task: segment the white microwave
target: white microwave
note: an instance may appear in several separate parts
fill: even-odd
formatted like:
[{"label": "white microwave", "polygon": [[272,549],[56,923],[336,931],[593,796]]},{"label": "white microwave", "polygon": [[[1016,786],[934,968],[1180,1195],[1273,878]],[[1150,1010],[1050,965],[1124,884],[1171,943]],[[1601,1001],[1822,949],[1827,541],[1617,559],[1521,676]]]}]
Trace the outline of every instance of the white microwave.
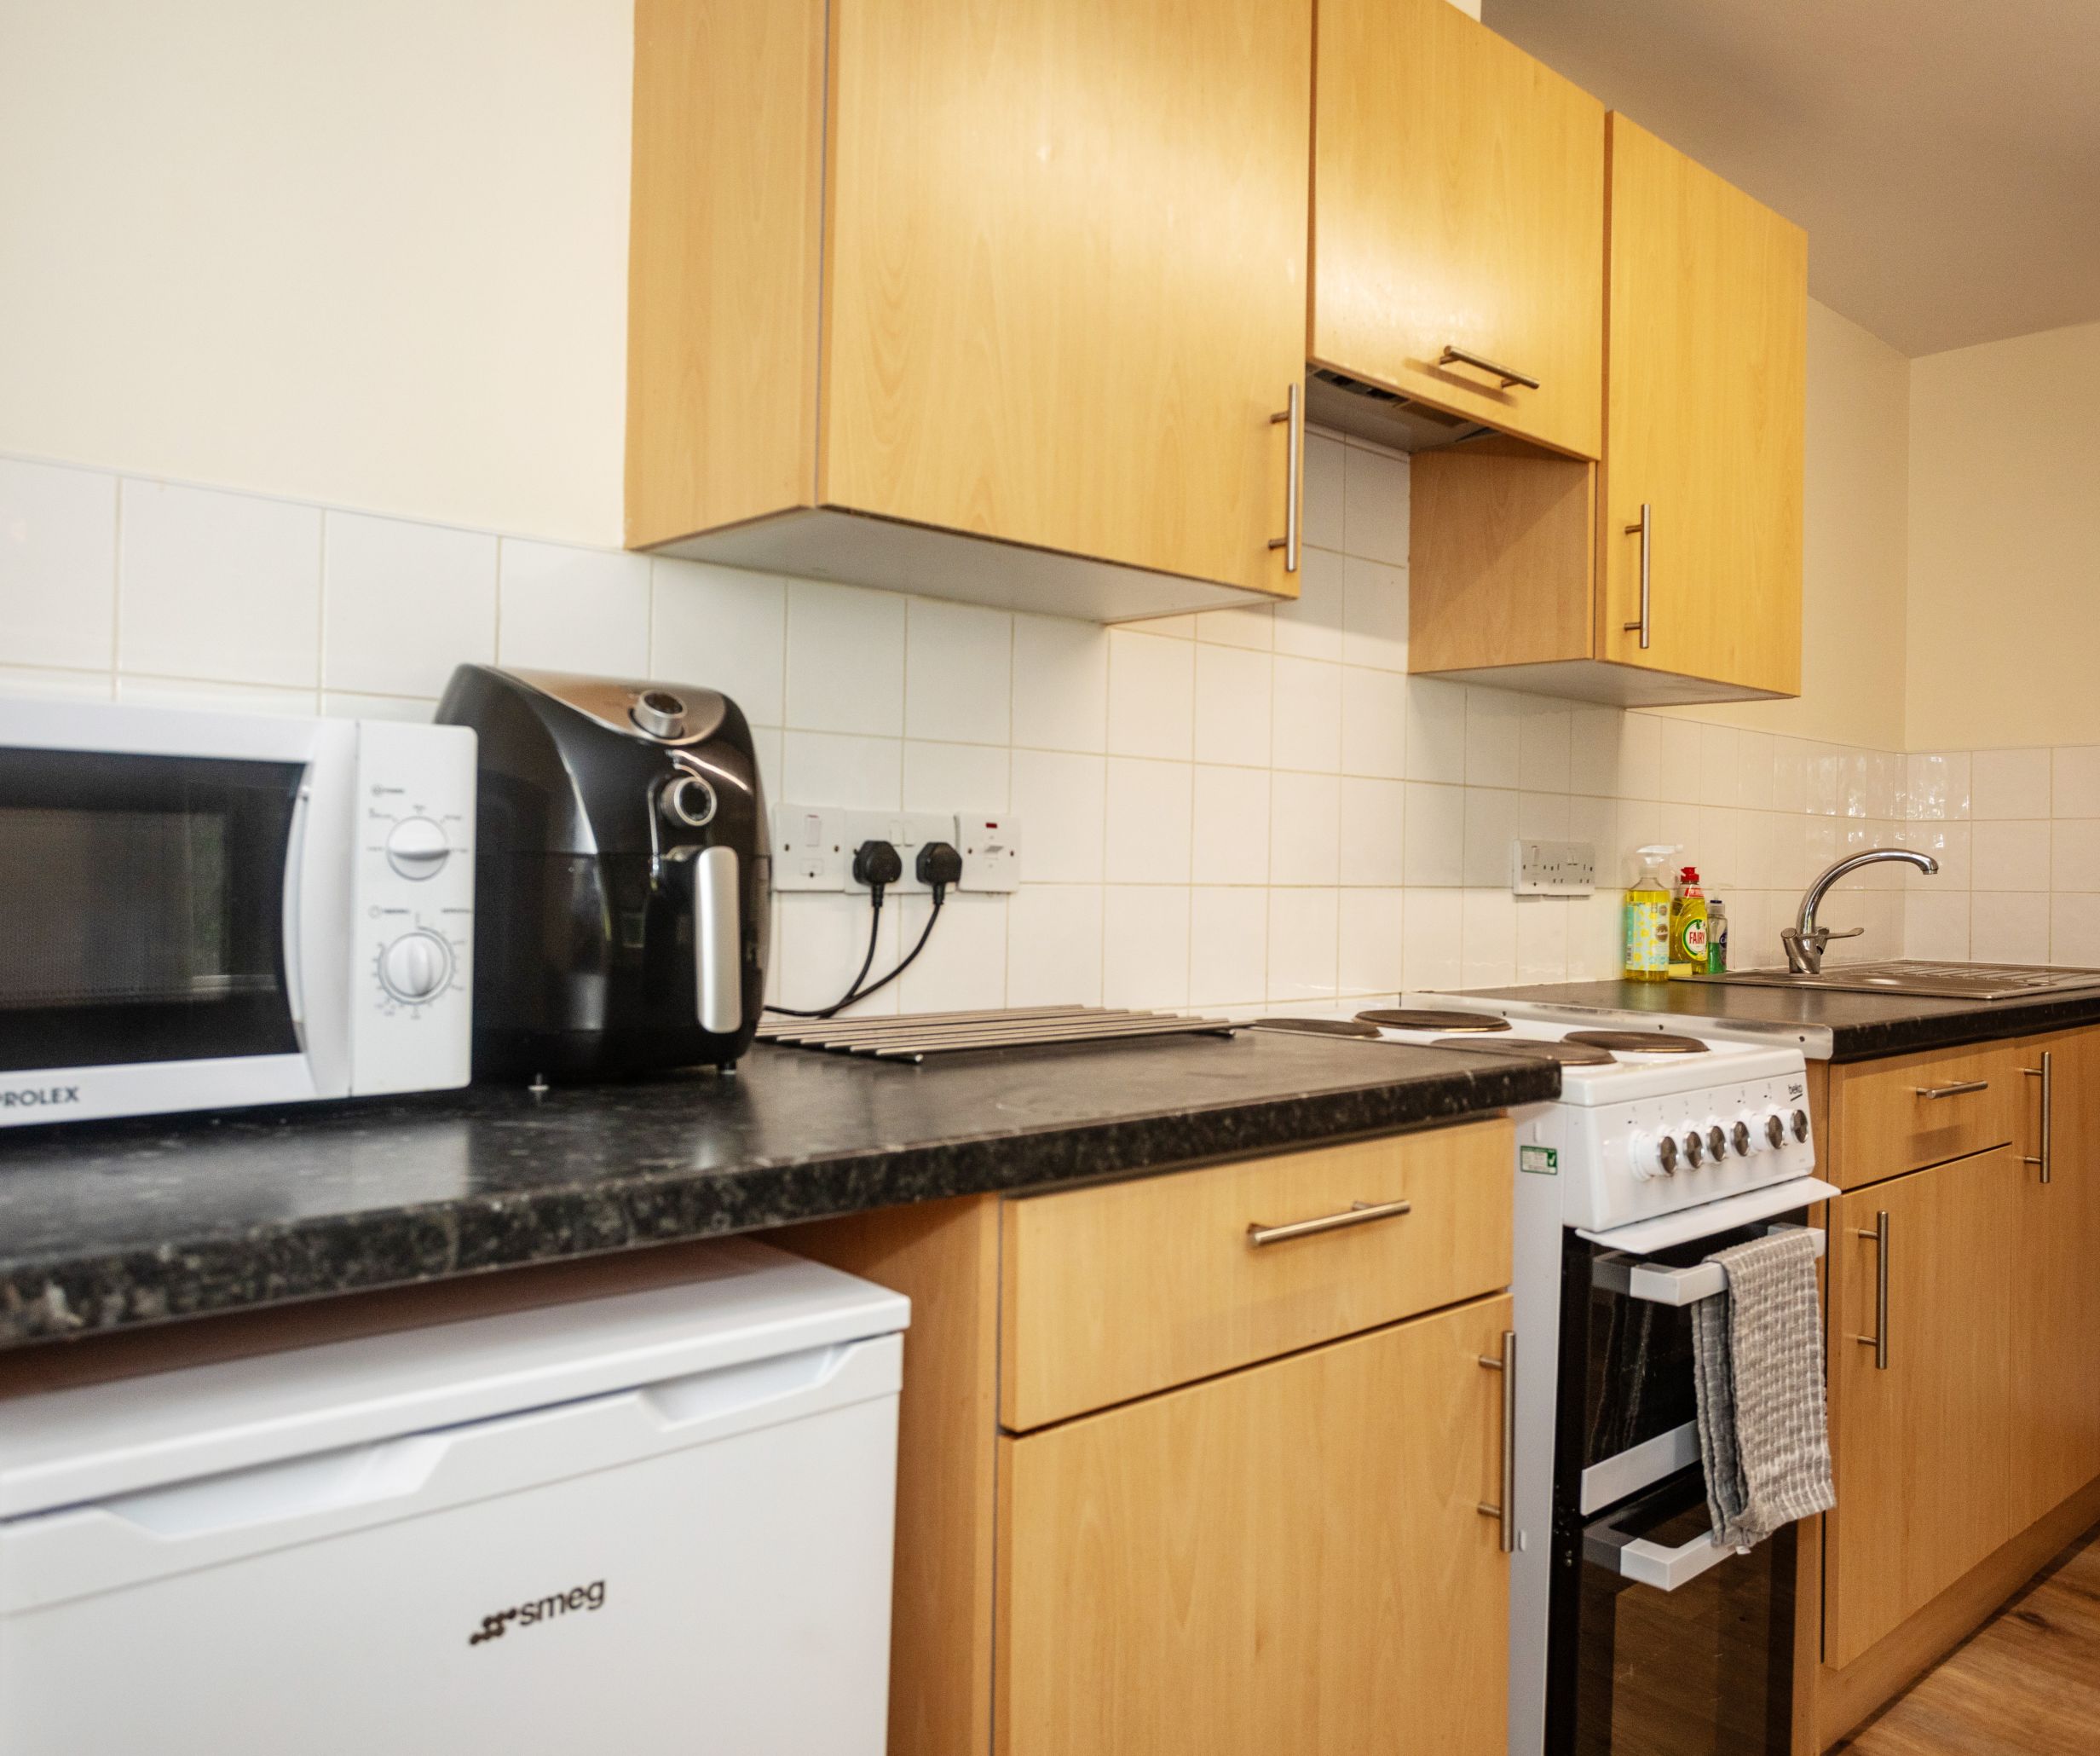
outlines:
[{"label": "white microwave", "polygon": [[466,728],[374,721],[270,717],[0,697],[0,1127],[459,1087],[470,1078],[476,739]]}]

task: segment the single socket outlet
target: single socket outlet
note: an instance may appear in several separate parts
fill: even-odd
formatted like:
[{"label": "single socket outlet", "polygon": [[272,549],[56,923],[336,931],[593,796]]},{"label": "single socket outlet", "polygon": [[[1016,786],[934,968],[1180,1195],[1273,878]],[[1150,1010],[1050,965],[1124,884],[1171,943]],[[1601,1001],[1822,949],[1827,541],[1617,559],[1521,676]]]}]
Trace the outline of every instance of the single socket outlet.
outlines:
[{"label": "single socket outlet", "polygon": [[847,813],[840,808],[782,804],[772,808],[772,885],[776,892],[838,892],[845,887],[852,850],[847,840]]},{"label": "single socket outlet", "polygon": [[1596,852],[1595,844],[1584,841],[1544,840],[1520,838],[1513,842],[1511,888],[1518,895],[1588,896],[1595,887]]},{"label": "single socket outlet", "polygon": [[1020,879],[1020,829],[1018,820],[1007,813],[972,815],[959,814],[955,821],[956,845],[963,858],[963,873],[958,888],[963,891],[986,892],[1010,892],[1018,889]]}]

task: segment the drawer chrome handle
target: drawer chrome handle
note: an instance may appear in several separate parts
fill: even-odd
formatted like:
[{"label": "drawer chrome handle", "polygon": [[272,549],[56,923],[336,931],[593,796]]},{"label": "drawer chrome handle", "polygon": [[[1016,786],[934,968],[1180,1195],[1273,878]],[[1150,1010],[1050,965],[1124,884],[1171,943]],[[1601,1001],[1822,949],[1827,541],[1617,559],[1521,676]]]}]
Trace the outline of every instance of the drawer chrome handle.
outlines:
[{"label": "drawer chrome handle", "polygon": [[1347,1210],[1306,1220],[1272,1226],[1252,1223],[1246,1228],[1249,1245],[1258,1248],[1293,1239],[1347,1228],[1411,1213],[1411,1201],[1398,1200],[1379,1204],[1353,1203]]},{"label": "drawer chrome handle", "polygon": [[1958,1096],[1986,1091],[1990,1088],[1991,1081],[1985,1079],[1962,1082],[1941,1087],[1913,1089],[1917,1096],[1924,1100],[1936,1101]]},{"label": "drawer chrome handle", "polygon": [[1446,344],[1439,359],[1439,366],[1461,362],[1498,377],[1504,390],[1517,386],[1536,390],[1541,387],[1539,380],[1474,352]]},{"label": "drawer chrome handle", "polygon": [[1499,1521],[1499,1547],[1504,1554],[1513,1553],[1515,1546],[1515,1516],[1516,1333],[1506,1331],[1502,1335],[1500,1356],[1476,1355],[1480,1366],[1502,1372],[1499,1477],[1500,1505],[1477,1504],[1478,1513]]},{"label": "drawer chrome handle", "polygon": [[1875,1229],[1854,1228],[1857,1237],[1875,1241],[1878,1253],[1876,1303],[1877,1308],[1876,1332],[1873,1336],[1855,1335],[1855,1342],[1875,1348],[1877,1370],[1887,1371],[1889,1287],[1889,1213],[1884,1210],[1878,1213]]},{"label": "drawer chrome handle", "polygon": [[2041,1067],[2022,1069],[2022,1073],[2041,1081],[2039,1156],[2025,1156],[2022,1162],[2038,1168],[2039,1183],[2046,1185],[2052,1181],[2053,1158],[2053,1052],[2045,1051],[2041,1056]]}]

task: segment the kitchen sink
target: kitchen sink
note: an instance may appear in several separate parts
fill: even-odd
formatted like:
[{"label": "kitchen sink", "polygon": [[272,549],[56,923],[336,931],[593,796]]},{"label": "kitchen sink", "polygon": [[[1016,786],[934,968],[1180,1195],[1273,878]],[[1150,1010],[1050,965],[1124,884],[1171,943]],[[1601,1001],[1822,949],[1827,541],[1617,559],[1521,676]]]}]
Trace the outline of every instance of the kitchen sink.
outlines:
[{"label": "kitchen sink", "polygon": [[2057,993],[2100,987],[2100,968],[1901,960],[1837,967],[1811,975],[1776,968],[1693,976],[1686,979],[1716,985],[1787,988],[1993,1002],[2038,997]]}]

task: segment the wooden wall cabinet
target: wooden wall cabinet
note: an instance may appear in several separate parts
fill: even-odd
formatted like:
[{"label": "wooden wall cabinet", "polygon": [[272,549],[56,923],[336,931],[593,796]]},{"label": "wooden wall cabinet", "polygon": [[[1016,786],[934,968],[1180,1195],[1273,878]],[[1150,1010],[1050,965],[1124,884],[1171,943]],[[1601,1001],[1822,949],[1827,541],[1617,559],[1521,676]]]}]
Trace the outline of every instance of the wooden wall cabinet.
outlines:
[{"label": "wooden wall cabinet", "polygon": [[[1500,1546],[1503,1418],[1514,1131],[1503,1118],[1012,1199],[988,1195],[787,1229],[776,1241],[910,1296],[902,1405],[890,1747],[924,1756],[1088,1756],[1154,1751],[1235,1756],[1400,1747],[1494,1756],[1506,1749],[1509,1565]],[[1360,1202],[1380,1210],[1370,1219],[1261,1245],[1248,1229],[1357,1212]]]},{"label": "wooden wall cabinet", "polygon": [[1198,7],[1122,6],[1115,0],[1002,0],[996,7],[938,7],[897,0],[638,0],[636,26],[626,541],[632,547],[1110,620],[1246,601],[1244,594],[1297,595],[1282,552],[1294,433],[1272,419],[1304,373],[1312,8],[1238,0]]},{"label": "wooden wall cabinet", "polygon": [[1556,458],[1508,440],[1473,441],[1419,454],[1413,462],[1411,670],[1630,705],[1792,696],[1799,693],[1807,245],[1801,230],[1615,112],[1608,118],[1604,444],[1600,465]]},{"label": "wooden wall cabinet", "polygon": [[1444,0],[1318,0],[1312,199],[1312,279],[1309,356],[1313,364],[1583,459],[1601,454],[1605,111],[1597,100]]}]

